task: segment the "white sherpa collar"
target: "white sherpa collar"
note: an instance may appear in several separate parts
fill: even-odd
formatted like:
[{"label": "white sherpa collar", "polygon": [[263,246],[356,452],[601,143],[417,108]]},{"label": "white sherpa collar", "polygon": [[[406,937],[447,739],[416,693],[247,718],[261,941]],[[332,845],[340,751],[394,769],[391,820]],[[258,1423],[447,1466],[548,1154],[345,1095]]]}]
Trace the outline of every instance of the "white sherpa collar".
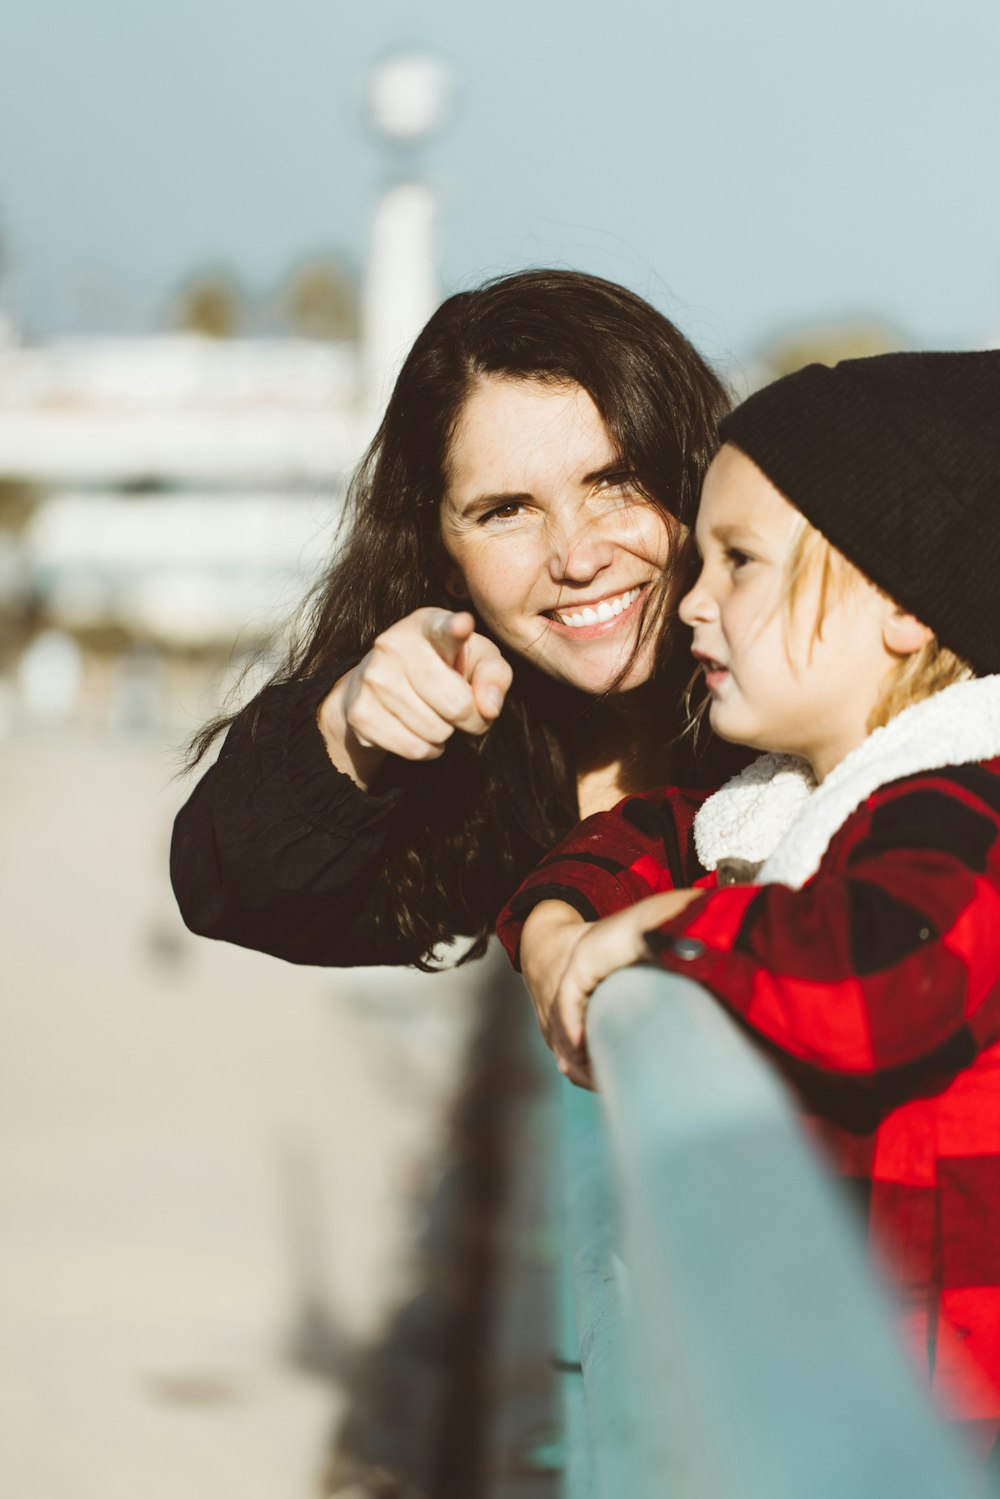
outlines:
[{"label": "white sherpa collar", "polygon": [[737,859],[758,865],[774,851],[790,824],[806,803],[817,785],[805,760],[787,755],[765,753],[705,800],[694,819],[693,834],[699,861],[706,870],[714,870],[722,859]]},{"label": "white sherpa collar", "polygon": [[1000,755],[1000,675],[956,684],[901,712],[886,726],[878,729],[840,763],[818,789],[806,762],[790,755],[764,754],[705,801],[695,818],[693,832],[699,860],[705,869],[714,870],[722,859],[734,858],[762,864],[754,883],[776,882],[798,888],[815,872],[833,836],[863,801],[882,785],[905,776],[953,765],[974,763]]},{"label": "white sherpa collar", "polygon": [[755,883],[781,883],[798,889],[815,873],[831,840],[850,816],[877,788],[913,774],[984,761],[1000,755],[1000,677],[996,675],[955,684],[902,711],[885,726],[874,731],[832,771],[808,800],[755,878]]}]

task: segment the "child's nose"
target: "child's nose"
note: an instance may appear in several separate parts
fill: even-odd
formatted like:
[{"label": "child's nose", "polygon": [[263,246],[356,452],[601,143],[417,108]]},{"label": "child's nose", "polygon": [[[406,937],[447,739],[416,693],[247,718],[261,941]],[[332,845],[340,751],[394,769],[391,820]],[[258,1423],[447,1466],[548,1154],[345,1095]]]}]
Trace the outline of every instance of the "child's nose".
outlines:
[{"label": "child's nose", "polygon": [[678,607],[678,613],[682,622],[691,627],[705,619],[708,602],[707,595],[701,585],[700,577],[682,599]]}]

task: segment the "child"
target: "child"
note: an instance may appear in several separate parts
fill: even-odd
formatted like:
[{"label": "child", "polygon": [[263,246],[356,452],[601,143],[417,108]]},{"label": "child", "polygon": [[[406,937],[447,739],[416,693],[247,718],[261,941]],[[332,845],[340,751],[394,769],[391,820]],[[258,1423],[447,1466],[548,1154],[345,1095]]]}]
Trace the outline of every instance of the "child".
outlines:
[{"label": "child", "polygon": [[587,996],[606,974],[635,961],[652,961],[700,982],[765,1044],[797,1085],[840,1169],[863,1189],[871,1241],[890,1268],[907,1338],[945,1413],[970,1424],[984,1452],[1000,1433],[1000,675],[1000,384],[1000,353],[891,355],[802,370],[755,394],[722,422],[723,446],[706,477],[696,531],[702,573],[680,606],[707,686],[711,727],[726,739],[772,752],[707,800],[675,788],[643,794],[582,823],[524,884],[500,918],[501,937],[524,971],[564,1071],[589,1082],[582,1022]]}]

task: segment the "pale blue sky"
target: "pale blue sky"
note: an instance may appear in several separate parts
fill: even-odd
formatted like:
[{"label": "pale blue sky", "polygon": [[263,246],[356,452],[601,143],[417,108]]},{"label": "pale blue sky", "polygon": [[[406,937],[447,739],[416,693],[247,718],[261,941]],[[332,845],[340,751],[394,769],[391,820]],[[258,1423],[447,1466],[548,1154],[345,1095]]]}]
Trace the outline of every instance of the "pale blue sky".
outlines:
[{"label": "pale blue sky", "polygon": [[400,44],[438,49],[455,70],[459,95],[451,126],[427,152],[427,166],[441,190],[440,267],[448,290],[526,263],[572,264],[624,281],[668,311],[714,358],[747,357],[764,337],[802,322],[847,315],[881,316],[918,344],[963,346],[1000,338],[1000,4],[988,0],[721,0],[681,3],[508,0],[487,7],[472,0],[279,0],[3,0],[0,32],[0,214],[11,261],[7,299],[27,325],[48,331],[89,319],[113,326],[151,326],[175,282],[202,263],[229,263],[252,288],[265,289],[300,253],[338,243],[360,258],[383,163],[359,121],[359,80],[375,57]]}]

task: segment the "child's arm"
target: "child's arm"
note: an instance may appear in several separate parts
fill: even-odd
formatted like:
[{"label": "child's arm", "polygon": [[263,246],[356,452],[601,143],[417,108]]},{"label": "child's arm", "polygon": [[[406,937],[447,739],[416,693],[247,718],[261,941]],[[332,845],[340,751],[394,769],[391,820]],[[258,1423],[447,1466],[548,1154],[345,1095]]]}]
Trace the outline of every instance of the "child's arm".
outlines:
[{"label": "child's arm", "polygon": [[584,1034],[583,1005],[567,1009],[558,1003],[560,984],[577,942],[589,928],[579,911],[562,901],[546,900],[533,907],[523,924],[520,948],[522,973],[535,1009],[538,1024],[563,1073],[579,1086],[592,1086]]},{"label": "child's arm", "polygon": [[591,922],[625,908],[655,892],[689,885],[704,873],[695,854],[692,831],[695,814],[710,792],[661,789],[627,798],[611,810],[595,814],[577,825],[525,880],[498,917],[497,932],[515,968],[523,969],[522,935],[527,917],[542,902],[557,902],[574,910],[584,922]]},{"label": "child's arm", "polygon": [[579,1085],[592,1086],[584,1036],[584,1002],[562,1005],[557,1001],[558,987],[574,947],[595,920],[634,904],[658,889],[669,889],[678,881],[685,884],[701,870],[693,850],[692,824],[695,814],[708,792],[657,791],[627,799],[610,811],[598,813],[579,824],[524,882],[498,919],[498,932],[514,966],[522,970],[540,1027],[563,1072]]},{"label": "child's arm", "polygon": [[[725,888],[697,894],[685,910],[651,922],[644,939],[647,951],[661,966],[702,983],[811,1081],[822,1086],[825,1076],[842,1102],[849,1094],[858,1127],[868,1127],[874,1115],[961,1069],[1000,1033],[1000,827],[988,799],[1000,800],[1000,778],[977,767],[916,778],[885,788],[849,819],[829,848],[818,873],[799,891],[778,885]],[[575,949],[557,997],[564,1006],[604,975],[595,954],[601,931],[596,926]]]},{"label": "child's arm", "polygon": [[536,906],[525,920],[521,946],[522,970],[534,1004],[539,1025],[564,1074],[580,1086],[594,1086],[585,1039],[586,1006],[590,995],[602,978],[624,966],[649,958],[644,935],[649,928],[679,913],[699,892],[685,889],[652,896],[593,923],[586,923],[575,909],[559,901],[547,901]]}]

